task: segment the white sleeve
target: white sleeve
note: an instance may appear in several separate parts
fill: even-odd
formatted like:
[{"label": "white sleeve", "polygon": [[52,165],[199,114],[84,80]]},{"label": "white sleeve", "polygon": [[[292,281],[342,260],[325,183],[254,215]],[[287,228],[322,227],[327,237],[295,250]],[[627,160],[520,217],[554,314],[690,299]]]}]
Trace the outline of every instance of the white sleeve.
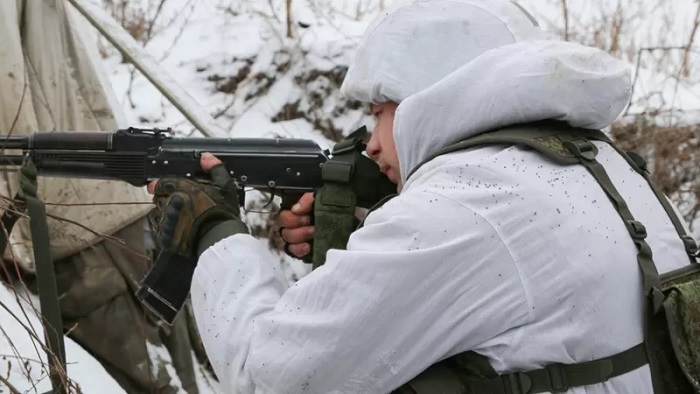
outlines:
[{"label": "white sleeve", "polygon": [[333,392],[388,392],[406,382],[436,361],[459,352],[472,349],[506,331],[527,321],[529,310],[517,270],[507,250],[489,223],[468,209],[443,197],[426,192],[401,194],[367,217],[365,226],[352,235],[346,251],[330,250],[325,265],[315,270],[285,291],[276,279],[273,257],[263,244],[248,235],[235,235],[216,244],[202,255],[192,283],[192,299],[197,322],[209,357],[226,392],[318,393]]}]

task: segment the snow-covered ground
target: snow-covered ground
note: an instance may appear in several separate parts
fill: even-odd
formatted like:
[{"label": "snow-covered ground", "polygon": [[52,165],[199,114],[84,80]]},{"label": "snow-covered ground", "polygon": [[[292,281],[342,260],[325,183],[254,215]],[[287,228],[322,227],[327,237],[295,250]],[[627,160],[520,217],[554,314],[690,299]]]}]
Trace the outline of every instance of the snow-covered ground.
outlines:
[{"label": "snow-covered ground", "polygon": [[[41,323],[37,317],[40,306],[38,298],[27,294],[18,284],[16,292],[0,284],[0,302],[10,310],[2,310],[0,345],[0,373],[13,387],[21,392],[44,393],[52,389],[48,376],[46,352],[39,346],[39,339],[43,340],[43,332]],[[68,373],[84,393],[121,393],[124,392],[99,363],[94,359],[79,345],[70,339],[65,337],[66,358]],[[0,392],[4,393],[7,388],[0,381]]]},{"label": "snow-covered ground", "polygon": [[[294,0],[292,11],[294,38],[286,38],[285,0],[166,0],[160,12],[152,36],[144,47],[216,120],[219,126],[235,137],[265,137],[282,136],[313,139],[326,149],[336,139],[371,121],[364,106],[349,103],[337,94],[342,75],[367,24],[380,10],[380,4],[390,5],[393,1],[367,0]],[[597,33],[592,26],[612,26],[608,12],[621,4],[625,6],[618,14],[630,19],[620,27],[621,56],[629,61],[636,80],[633,102],[627,112],[628,117],[653,109],[668,116],[657,118],[662,123],[681,118],[686,122],[700,122],[700,73],[696,69],[689,80],[677,79],[684,51],[677,49],[643,50],[647,47],[682,47],[688,44],[697,2],[692,0],[673,0],[649,8],[632,1],[569,2],[568,34],[590,44],[612,45],[614,35],[608,29]],[[100,39],[104,70],[131,126],[171,127],[181,134],[197,134],[191,124],[142,76],[122,60],[117,51]],[[22,392],[46,392],[51,384],[35,360],[46,359],[23,326],[39,327],[37,318],[30,313],[28,319],[22,314],[13,292],[0,285],[0,303],[7,304],[23,325],[2,313],[0,360],[8,367],[0,366],[0,375]],[[98,363],[70,339],[66,339],[70,375],[85,393],[118,393],[122,391]],[[522,4],[554,35],[562,36],[565,30],[560,1],[522,0]],[[279,256],[290,280],[303,276],[309,268],[285,256]],[[130,7],[142,9],[153,15],[160,1],[132,0]],[[265,223],[266,214],[250,213],[246,217],[250,224]],[[697,51],[691,53],[688,64],[698,66],[700,58]],[[214,392],[200,376],[202,394]],[[110,2],[104,0],[90,0],[101,7]],[[163,355],[154,348],[154,360]],[[700,226],[696,226],[696,237],[700,239]],[[37,308],[38,299],[30,298]]]}]

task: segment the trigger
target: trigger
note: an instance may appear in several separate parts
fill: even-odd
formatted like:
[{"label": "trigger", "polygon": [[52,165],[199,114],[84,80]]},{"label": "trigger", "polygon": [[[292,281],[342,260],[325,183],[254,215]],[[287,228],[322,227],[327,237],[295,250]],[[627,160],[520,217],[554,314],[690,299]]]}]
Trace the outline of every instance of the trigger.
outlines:
[{"label": "trigger", "polygon": [[271,189],[270,192],[270,197],[267,203],[266,202],[262,208],[266,208],[266,207],[270,206],[273,201],[275,197],[275,193],[274,189]]}]

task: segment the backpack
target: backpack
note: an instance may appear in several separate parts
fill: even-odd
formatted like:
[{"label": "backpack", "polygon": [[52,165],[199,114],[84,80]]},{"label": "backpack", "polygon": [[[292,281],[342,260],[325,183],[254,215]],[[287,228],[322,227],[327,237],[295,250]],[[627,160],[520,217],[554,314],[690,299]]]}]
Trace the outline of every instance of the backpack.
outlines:
[{"label": "backpack", "polygon": [[[583,165],[603,189],[626,226],[638,250],[637,259],[642,275],[645,302],[644,317],[644,341],[628,350],[600,359],[574,364],[551,364],[539,370],[497,374],[485,357],[471,351],[455,355],[431,366],[416,377],[393,392],[398,394],[447,393],[488,393],[509,394],[553,392],[566,392],[569,388],[600,383],[649,364],[655,394],[700,393],[700,264],[697,244],[686,232],[665,196],[652,182],[645,161],[637,153],[621,151],[601,130],[574,128],[558,121],[544,121],[529,124],[513,126],[481,134],[446,147],[422,162],[412,170],[409,176],[425,163],[440,155],[486,144],[518,144],[528,146],[562,165]],[[602,141],[612,146],[628,163],[633,170],[645,178],[671,220],[686,249],[691,264],[659,276],[650,247],[645,240],[647,235],[644,225],[635,219],[596,156],[599,150],[591,141]]]}]

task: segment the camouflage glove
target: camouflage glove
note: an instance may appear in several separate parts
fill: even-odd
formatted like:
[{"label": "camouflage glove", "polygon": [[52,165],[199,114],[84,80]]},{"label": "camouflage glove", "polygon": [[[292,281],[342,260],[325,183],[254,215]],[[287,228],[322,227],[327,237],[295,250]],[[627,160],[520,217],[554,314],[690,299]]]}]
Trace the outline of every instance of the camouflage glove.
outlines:
[{"label": "camouflage glove", "polygon": [[207,248],[222,239],[237,233],[248,233],[248,228],[240,218],[236,183],[229,175],[223,163],[211,168],[212,185],[198,183],[184,178],[165,178],[158,181],[155,187],[153,201],[156,206],[149,213],[148,218],[158,246],[162,251],[168,251],[184,256],[198,256]]}]

